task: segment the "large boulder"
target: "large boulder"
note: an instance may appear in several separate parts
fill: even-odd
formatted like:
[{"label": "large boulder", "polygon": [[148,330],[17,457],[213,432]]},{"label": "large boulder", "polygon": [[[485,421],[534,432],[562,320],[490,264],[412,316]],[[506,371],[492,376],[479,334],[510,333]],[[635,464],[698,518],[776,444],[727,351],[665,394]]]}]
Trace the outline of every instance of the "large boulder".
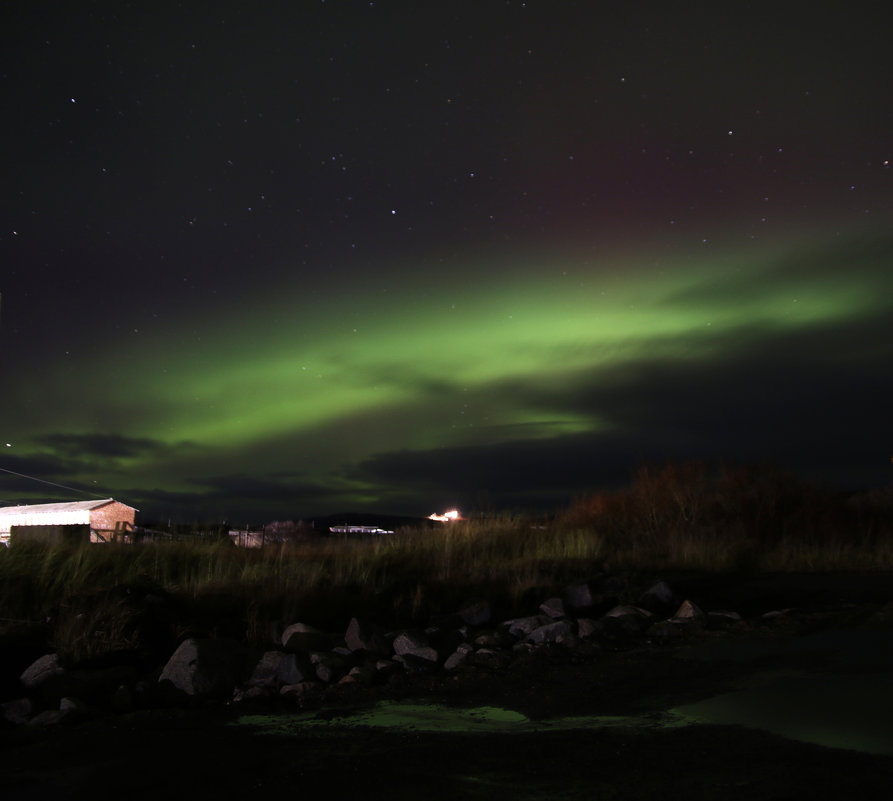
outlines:
[{"label": "large boulder", "polygon": [[601,600],[601,597],[590,582],[583,582],[566,587],[564,591],[563,603],[568,610],[577,611],[593,609]]},{"label": "large boulder", "polygon": [[654,613],[667,613],[679,603],[677,596],[671,587],[667,582],[660,580],[651,585],[638,599],[638,605]]},{"label": "large boulder", "polygon": [[468,656],[468,661],[472,666],[483,668],[490,670],[501,670],[507,667],[511,663],[512,659],[511,653],[501,649],[485,648],[479,648]]},{"label": "large boulder", "polygon": [[45,707],[56,707],[63,696],[82,696],[86,694],[86,689],[84,679],[85,671],[72,672],[66,669],[60,664],[57,654],[48,654],[39,658],[33,663],[21,674],[20,679],[21,684],[39,698],[41,705]]},{"label": "large boulder", "polygon": [[322,683],[315,681],[304,681],[296,684],[284,685],[280,688],[280,696],[295,698],[299,700],[319,695],[323,688]]},{"label": "large boulder", "polygon": [[554,622],[552,618],[545,615],[535,615],[526,617],[507,620],[500,624],[500,629],[507,632],[513,637],[520,639],[525,638],[538,628]]},{"label": "large boulder", "polygon": [[672,619],[676,621],[682,621],[694,624],[702,624],[706,622],[707,616],[696,604],[689,600],[685,600],[679,607]]},{"label": "large boulder", "polygon": [[563,643],[573,638],[574,636],[573,626],[571,622],[566,620],[560,620],[543,625],[535,629],[526,637],[526,641],[534,644],[555,643]]},{"label": "large boulder", "polygon": [[566,617],[566,610],[564,602],[562,598],[555,597],[545,600],[539,607],[539,612],[549,617],[557,620]]},{"label": "large boulder", "polygon": [[184,641],[173,654],[163,669],[158,682],[169,682],[180,691],[190,696],[230,697],[241,678],[245,664],[246,654],[243,646],[236,642],[228,640],[190,638]]},{"label": "large boulder", "polygon": [[594,579],[566,587],[563,593],[563,599],[566,609],[572,613],[599,613],[618,603],[619,598],[628,591],[627,582],[622,576],[601,575]]},{"label": "large boulder", "polygon": [[707,624],[710,629],[723,629],[734,628],[743,626],[743,620],[740,614],[734,611],[721,609],[719,610],[712,610],[707,613]]},{"label": "large boulder", "polygon": [[456,650],[456,651],[447,658],[444,663],[444,669],[448,671],[455,670],[467,662],[469,655],[474,652],[474,647],[468,643],[462,643]]},{"label": "large boulder", "polygon": [[506,630],[499,630],[495,631],[484,631],[477,634],[473,640],[473,645],[477,648],[484,648],[501,649],[510,648],[515,641],[516,638]]},{"label": "large boulder", "polygon": [[339,654],[332,652],[315,652],[310,655],[310,659],[315,676],[318,680],[327,684],[331,684],[335,683],[345,675],[352,666],[349,659]]},{"label": "large boulder", "polygon": [[392,651],[391,645],[380,628],[372,622],[354,617],[350,622],[345,635],[345,642],[348,648],[353,652],[357,651],[389,655]]},{"label": "large boulder", "polygon": [[419,632],[409,631],[399,632],[393,642],[394,653],[400,656],[410,655],[415,658],[424,660],[435,664],[439,661],[440,655],[437,650],[433,647],[425,635]]},{"label": "large boulder", "polygon": [[313,672],[308,664],[303,664],[304,660],[299,661],[297,656],[293,653],[285,653],[281,651],[269,651],[264,653],[255,666],[247,683],[247,687],[265,687],[278,689],[284,685],[298,684],[313,677]]},{"label": "large boulder", "polygon": [[329,645],[328,638],[323,632],[305,623],[298,622],[288,626],[283,632],[281,639],[282,646],[286,651],[295,652],[305,652],[323,650]]},{"label": "large boulder", "polygon": [[648,611],[639,607],[630,605],[617,605],[604,614],[604,618],[612,618],[620,622],[625,629],[632,633],[643,631],[650,626],[653,621],[653,615]]},{"label": "large boulder", "polygon": [[53,653],[42,656],[35,661],[21,674],[20,679],[21,683],[28,689],[36,689],[46,682],[50,680],[59,678],[65,674],[65,670],[61,665],[57,654]]}]

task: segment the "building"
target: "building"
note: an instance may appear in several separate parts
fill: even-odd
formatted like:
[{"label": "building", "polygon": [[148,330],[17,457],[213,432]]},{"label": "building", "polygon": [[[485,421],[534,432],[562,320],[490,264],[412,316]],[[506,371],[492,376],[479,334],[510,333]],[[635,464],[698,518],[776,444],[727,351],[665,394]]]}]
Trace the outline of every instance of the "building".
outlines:
[{"label": "building", "polygon": [[134,528],[137,509],[109,498],[99,500],[0,507],[0,543],[7,545],[18,538],[53,542],[68,539],[96,542],[109,542],[115,539],[128,539]]},{"label": "building", "polygon": [[333,533],[360,534],[370,534],[374,535],[387,534],[393,534],[394,530],[388,530],[372,525],[336,525],[329,527],[329,531]]}]

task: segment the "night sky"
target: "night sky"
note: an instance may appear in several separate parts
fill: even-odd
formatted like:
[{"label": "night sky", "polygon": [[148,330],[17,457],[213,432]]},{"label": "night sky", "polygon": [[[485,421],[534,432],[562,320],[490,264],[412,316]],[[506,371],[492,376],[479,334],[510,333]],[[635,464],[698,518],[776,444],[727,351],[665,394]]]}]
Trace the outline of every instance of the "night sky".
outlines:
[{"label": "night sky", "polygon": [[558,508],[587,492],[627,483],[639,465],[692,460],[733,465],[770,461],[824,486],[853,490],[889,485],[893,477],[893,49],[875,3],[465,2],[49,2],[9,0],[0,6],[0,85],[3,100],[0,361],[0,503],[115,497],[142,510],[139,518],[257,522],[355,510],[424,515],[455,505],[466,511]]}]

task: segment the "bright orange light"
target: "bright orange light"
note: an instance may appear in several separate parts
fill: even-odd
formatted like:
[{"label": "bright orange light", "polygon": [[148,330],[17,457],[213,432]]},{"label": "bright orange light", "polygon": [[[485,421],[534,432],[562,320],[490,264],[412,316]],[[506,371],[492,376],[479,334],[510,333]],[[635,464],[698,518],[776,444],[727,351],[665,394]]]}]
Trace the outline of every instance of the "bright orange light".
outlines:
[{"label": "bright orange light", "polygon": [[428,516],[428,519],[441,522],[447,522],[460,519],[460,514],[458,510],[453,509],[441,514],[434,513]]}]

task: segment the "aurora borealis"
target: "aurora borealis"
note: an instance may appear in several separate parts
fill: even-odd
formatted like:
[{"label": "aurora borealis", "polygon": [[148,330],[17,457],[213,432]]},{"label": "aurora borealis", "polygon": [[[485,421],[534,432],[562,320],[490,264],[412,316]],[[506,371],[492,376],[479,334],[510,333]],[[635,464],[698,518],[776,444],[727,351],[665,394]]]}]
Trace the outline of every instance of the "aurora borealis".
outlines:
[{"label": "aurora borealis", "polygon": [[92,4],[80,13],[41,3],[4,4],[2,92],[15,114],[3,132],[6,187],[3,193],[0,446],[0,498],[7,503],[82,498],[53,484],[123,500],[153,519],[273,520],[357,509],[421,515],[443,508],[554,508],[585,492],[624,482],[642,463],[692,459],[731,463],[767,461],[845,490],[883,486],[893,479],[890,412],[893,365],[891,171],[893,119],[888,48],[866,5],[796,7],[677,13],[656,2],[603,11],[595,3],[338,3]]}]

